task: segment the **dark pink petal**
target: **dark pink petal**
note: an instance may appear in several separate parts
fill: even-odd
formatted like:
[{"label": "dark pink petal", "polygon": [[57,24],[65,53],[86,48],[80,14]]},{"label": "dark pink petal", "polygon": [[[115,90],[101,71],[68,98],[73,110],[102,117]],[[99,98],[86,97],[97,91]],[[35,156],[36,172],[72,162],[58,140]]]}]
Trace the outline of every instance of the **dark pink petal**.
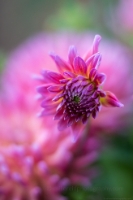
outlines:
[{"label": "dark pink petal", "polygon": [[61,84],[65,84],[70,80],[66,79],[63,79],[61,80],[60,81]]},{"label": "dark pink petal", "polygon": [[75,143],[77,139],[80,134],[83,134],[84,129],[85,125],[83,124],[82,123],[82,122],[76,122],[72,124],[71,128],[71,132],[73,137],[73,140]]},{"label": "dark pink petal", "polygon": [[39,86],[36,88],[39,93],[48,93],[48,92],[47,88],[50,86],[46,86],[42,85],[40,86]]},{"label": "dark pink petal", "polygon": [[96,35],[93,42],[93,48],[92,53],[94,54],[98,52],[98,50],[99,44],[101,40],[101,36],[100,35]]},{"label": "dark pink petal", "polygon": [[62,59],[58,56],[54,54],[51,53],[50,56],[52,57],[56,64],[60,72],[63,73],[65,71],[71,71],[71,68],[67,62]]},{"label": "dark pink petal", "polygon": [[77,122],[81,120],[82,119],[82,115],[79,115],[75,117],[75,122]]},{"label": "dark pink petal", "polygon": [[112,92],[108,91],[106,91],[106,96],[100,99],[102,104],[102,105],[106,106],[117,107],[123,107],[124,106],[117,98]]},{"label": "dark pink petal", "polygon": [[45,80],[46,78],[46,81],[51,82],[58,84],[60,84],[60,80],[65,78],[60,74],[52,71],[47,70],[43,70],[42,73],[42,74]]},{"label": "dark pink petal", "polygon": [[106,79],[106,75],[102,73],[98,73],[100,74],[97,74],[94,80],[94,81],[96,84],[97,85],[102,85],[100,84],[104,83],[105,79]]},{"label": "dark pink petal", "polygon": [[67,129],[67,122],[68,121],[64,120],[64,118],[60,119],[60,121],[58,123],[58,130],[61,131],[63,131],[66,127]]},{"label": "dark pink petal", "polygon": [[71,125],[73,124],[75,119],[71,117],[71,119],[70,117],[68,121],[67,122],[67,127],[73,126]]},{"label": "dark pink petal", "polygon": [[75,46],[70,46],[68,54],[69,63],[73,66],[73,64],[74,60],[77,55],[77,48],[76,50]]},{"label": "dark pink petal", "polygon": [[65,72],[62,74],[68,78],[75,78],[76,76],[74,73],[70,72]]},{"label": "dark pink petal", "polygon": [[40,117],[47,116],[55,114],[55,110],[53,109],[49,110],[43,110],[39,116]]},{"label": "dark pink petal", "polygon": [[92,113],[92,117],[95,119],[97,116],[98,112],[95,108]]},{"label": "dark pink petal", "polygon": [[79,57],[76,57],[74,60],[74,69],[75,73],[76,73],[79,74],[77,73],[86,74],[87,70],[87,67],[83,59]]},{"label": "dark pink petal", "polygon": [[57,101],[65,95],[61,93],[61,94],[56,95],[52,100],[53,101]]},{"label": "dark pink petal", "polygon": [[97,92],[100,96],[101,97],[105,97],[106,96],[106,92],[102,91],[103,90],[98,90]]},{"label": "dark pink petal", "polygon": [[56,110],[56,113],[54,117],[54,120],[59,120],[63,115],[63,108],[60,108],[60,110],[59,108],[57,112]]},{"label": "dark pink petal", "polygon": [[84,115],[82,119],[83,124],[87,124],[86,123],[88,119],[87,115]]},{"label": "dark pink petal", "polygon": [[97,70],[94,68],[92,69],[91,70],[89,76],[90,81],[93,81],[95,78],[97,74]]},{"label": "dark pink petal", "polygon": [[44,109],[47,110],[54,110],[52,109],[56,110],[57,104],[51,104],[53,103],[47,105],[47,107],[46,105]]},{"label": "dark pink petal", "polygon": [[101,61],[101,57],[100,53],[97,53],[94,58],[92,64],[92,68],[98,69],[99,66]]},{"label": "dark pink petal", "polygon": [[43,100],[41,104],[42,107],[44,107],[52,103],[53,103],[51,98],[47,98]]},{"label": "dark pink petal", "polygon": [[63,99],[56,109],[57,112],[59,109],[61,109],[61,107],[67,102]]},{"label": "dark pink petal", "polygon": [[50,86],[47,88],[49,92],[58,92],[62,91],[62,87],[60,86]]},{"label": "dark pink petal", "polygon": [[95,56],[95,54],[93,55],[86,60],[86,66],[89,67]]}]

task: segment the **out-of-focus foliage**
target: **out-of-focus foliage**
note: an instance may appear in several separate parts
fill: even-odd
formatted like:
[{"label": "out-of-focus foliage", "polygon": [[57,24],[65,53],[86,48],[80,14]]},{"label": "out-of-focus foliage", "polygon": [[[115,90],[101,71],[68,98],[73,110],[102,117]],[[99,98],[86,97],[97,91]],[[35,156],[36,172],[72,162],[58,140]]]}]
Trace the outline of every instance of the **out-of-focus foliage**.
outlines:
[{"label": "out-of-focus foliage", "polygon": [[6,57],[5,52],[4,54],[1,50],[0,53],[0,73],[3,68],[6,60]]}]

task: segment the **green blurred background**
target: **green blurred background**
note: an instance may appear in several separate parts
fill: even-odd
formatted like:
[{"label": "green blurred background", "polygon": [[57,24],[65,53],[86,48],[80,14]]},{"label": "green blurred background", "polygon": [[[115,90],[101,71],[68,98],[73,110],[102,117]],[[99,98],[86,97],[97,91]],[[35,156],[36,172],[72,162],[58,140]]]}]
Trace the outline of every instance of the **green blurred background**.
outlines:
[{"label": "green blurred background", "polygon": [[[41,31],[56,31],[61,30],[66,31],[70,30],[83,31],[89,30],[100,34],[104,37],[117,39],[132,50],[133,44],[133,32],[125,30],[122,32],[117,31],[117,29],[121,29],[120,24],[116,19],[116,9],[121,0],[81,0],[70,1],[72,0],[56,0],[52,1],[48,0],[0,0],[0,68],[2,68],[7,57],[10,52],[22,42],[29,37]],[[108,135],[104,138],[107,142],[97,164],[101,171],[98,177],[93,182],[90,188],[73,187],[73,189],[64,191],[64,195],[68,196],[70,200],[80,200],[87,199],[104,200],[102,199],[111,200],[129,200],[133,199],[133,127],[124,128],[126,129],[110,136]]]}]

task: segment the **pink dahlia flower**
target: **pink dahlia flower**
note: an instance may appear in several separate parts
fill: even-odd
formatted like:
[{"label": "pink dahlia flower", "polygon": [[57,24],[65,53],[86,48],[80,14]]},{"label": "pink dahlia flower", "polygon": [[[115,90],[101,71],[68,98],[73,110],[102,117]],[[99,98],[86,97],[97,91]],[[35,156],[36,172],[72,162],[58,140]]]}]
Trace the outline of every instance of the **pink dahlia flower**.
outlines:
[{"label": "pink dahlia flower", "polygon": [[42,84],[38,89],[39,92],[42,96],[42,102],[41,106],[44,108],[40,116],[45,116],[52,115],[54,116],[54,120],[58,120],[58,129],[61,131],[66,128],[71,127],[73,133],[76,134],[83,127],[81,123],[85,124],[91,116],[95,119],[100,109],[101,105],[108,106],[119,107],[123,107],[123,104],[119,102],[115,95],[109,91],[104,91],[101,87],[105,80],[105,74],[97,72],[101,61],[101,55],[98,50],[99,43],[101,39],[100,35],[96,35],[93,43],[92,48],[87,55],[83,58],[77,53],[77,49],[73,46],[70,46],[68,56],[68,60],[67,62],[62,59],[57,55],[51,53],[51,56],[55,62],[58,69],[59,73],[49,70],[44,69],[42,72],[42,76],[41,80]]},{"label": "pink dahlia flower", "polygon": [[[31,103],[36,95],[36,91],[35,87],[38,85],[38,81],[33,81],[32,78],[35,74],[39,74],[42,69],[53,70],[51,71],[59,72],[56,66],[51,58],[47,53],[51,51],[55,52],[63,58],[63,61],[66,57],[70,44],[75,44],[78,50],[78,55],[81,55],[81,57],[85,58],[84,53],[88,51],[88,46],[91,46],[92,39],[92,35],[88,33],[77,34],[73,33],[65,34],[61,34],[53,34],[49,35],[41,34],[27,41],[12,53],[7,63],[6,69],[4,75],[3,86],[6,91],[10,94],[10,99],[12,99],[21,105],[21,109],[25,108],[29,110],[34,110],[38,114],[39,106],[39,102],[35,104]],[[106,41],[101,44],[100,52],[102,53],[103,60],[102,58],[101,63],[99,69],[100,75],[103,71],[106,75],[107,79],[103,85],[99,87],[102,87],[103,91],[111,91],[117,96],[120,101],[124,103],[124,107],[121,109],[117,109],[102,107],[96,119],[90,118],[90,126],[96,129],[110,130],[118,128],[125,125],[126,123],[130,121],[131,106],[131,97],[133,92],[132,87],[132,79],[130,57],[129,52],[125,48],[115,41]],[[47,95],[53,95],[57,93],[50,92],[46,89]],[[97,40],[94,41],[93,46],[98,46]],[[92,47],[88,55],[89,57],[92,53]],[[97,58],[100,58],[100,54],[96,52]],[[24,96],[23,93],[29,94]],[[42,82],[44,85],[44,81],[42,78]],[[13,89],[11,89],[11,85],[13,85]],[[46,122],[47,118],[45,118],[45,126]],[[16,91],[18,94],[16,98]],[[93,51],[99,51],[96,49]],[[75,100],[78,100],[77,96]],[[82,126],[79,126],[80,129]]]},{"label": "pink dahlia flower", "polygon": [[[61,195],[62,191],[72,184],[90,185],[91,179],[96,176],[97,172],[92,165],[97,159],[99,150],[101,146],[99,138],[92,133],[89,138],[87,136],[88,132],[84,132],[81,137],[78,138],[75,143],[72,142],[71,137],[67,130],[62,131],[62,135],[57,129],[57,125],[55,121],[51,123],[51,117],[47,117],[45,120],[36,116],[40,106],[38,102],[35,98],[36,92],[35,88],[37,84],[32,78],[32,74],[39,73],[45,62],[50,62],[49,57],[47,61],[47,51],[52,44],[51,44],[49,36],[40,36],[28,42],[16,50],[11,56],[8,61],[2,77],[0,96],[0,198],[4,200],[21,200],[25,199],[27,200],[31,199],[36,200],[44,199],[49,200],[65,200],[66,198]],[[51,65],[51,69],[55,67]]]},{"label": "pink dahlia flower", "polygon": [[[72,142],[71,137],[67,132],[63,132],[60,135],[54,123],[48,127],[40,119],[36,117],[36,109],[28,110],[25,106],[22,110],[19,101],[14,103],[10,98],[9,94],[5,93],[5,98],[0,100],[0,171],[0,199],[7,200],[21,200],[25,199],[27,200],[31,199],[36,200],[44,199],[49,200],[65,200],[66,198],[61,195],[61,192],[65,190],[67,186],[75,184],[87,185],[90,184],[91,179],[95,177],[97,172],[91,165],[96,161],[100,147],[101,146],[98,138],[92,135],[88,138],[84,137],[80,138],[74,143]],[[37,103],[34,100],[31,104]],[[16,93],[17,98],[19,94]],[[23,93],[24,97],[25,93]]]}]

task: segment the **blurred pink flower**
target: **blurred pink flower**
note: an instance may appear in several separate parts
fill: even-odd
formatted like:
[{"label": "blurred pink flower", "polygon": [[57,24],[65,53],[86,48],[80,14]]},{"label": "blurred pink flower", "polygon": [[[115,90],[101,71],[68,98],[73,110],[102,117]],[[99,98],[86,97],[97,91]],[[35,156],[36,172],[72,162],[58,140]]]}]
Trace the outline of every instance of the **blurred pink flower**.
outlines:
[{"label": "blurred pink flower", "polygon": [[123,104],[118,101],[114,94],[108,91],[103,91],[101,86],[105,82],[106,75],[97,71],[99,67],[101,62],[101,55],[98,50],[101,37],[96,34],[93,44],[92,48],[88,54],[83,58],[80,57],[75,46],[70,46],[68,56],[68,61],[65,61],[57,55],[51,52],[51,57],[52,57],[56,65],[59,72],[58,73],[53,71],[44,69],[42,72],[41,85],[37,88],[39,93],[42,95],[42,101],[41,106],[44,108],[40,116],[45,116],[52,115],[54,116],[54,120],[58,120],[58,129],[61,131],[66,128],[71,127],[72,132],[76,135],[78,132],[88,120],[91,117],[96,118],[97,115],[100,109],[101,105],[107,106],[118,107],[123,107]]},{"label": "blurred pink flower", "polygon": [[36,92],[34,88],[37,84],[36,81],[32,80],[32,74],[38,73],[46,61],[49,62],[49,58],[47,58],[47,51],[52,44],[49,36],[44,37],[43,35],[25,43],[13,53],[7,62],[7,64],[2,76],[0,98],[0,177],[0,197],[4,200],[10,199],[13,200],[31,199],[36,200],[42,199],[51,200],[62,200],[66,199],[61,194],[62,191],[72,184],[90,185],[91,179],[96,176],[97,172],[93,166],[90,166],[97,160],[99,149],[102,147],[98,137],[92,133],[88,139],[88,131],[86,132],[73,143],[71,136],[67,131],[63,131],[61,135],[57,129],[57,124],[52,122],[50,117],[46,117],[45,122],[43,118],[38,118],[36,115],[40,107],[39,103],[35,98]]},{"label": "blurred pink flower", "polygon": [[121,25],[124,29],[129,31],[133,31],[133,16],[132,12],[133,8],[133,0],[127,0],[129,1],[121,0],[120,0],[118,4],[118,8],[117,13],[118,18]]},{"label": "blurred pink flower", "polygon": [[[66,187],[72,184],[77,184],[88,185],[93,177],[96,175],[96,171],[91,165],[97,158],[99,149],[101,148],[101,142],[95,132],[89,132],[89,138],[87,128],[78,138],[74,144],[72,138],[67,129],[60,134],[57,129],[57,121],[51,121],[51,117],[44,118],[38,118],[36,115],[40,108],[40,102],[36,100],[36,87],[39,83],[31,78],[36,74],[39,74],[42,68],[48,67],[48,69],[56,71],[56,67],[47,53],[52,50],[57,52],[61,57],[65,58],[69,45],[74,43],[79,50],[80,55],[87,51],[92,38],[88,33],[80,34],[62,34],[48,35],[42,34],[30,39],[13,52],[8,60],[1,79],[0,106],[0,182],[0,197],[4,199],[36,199],[59,200],[66,199],[60,194]],[[121,46],[114,42],[102,44],[101,51],[104,58],[101,64],[99,71],[105,71],[108,81],[104,84],[103,89],[110,90],[115,93],[120,100],[126,105],[121,109],[115,109],[103,108],[95,120],[91,119],[89,126],[94,129],[117,129],[121,124],[125,125],[127,120],[129,120],[129,113],[131,109],[131,104],[129,100],[132,93],[132,87],[130,77],[130,64],[127,53]]]},{"label": "blurred pink flower", "polygon": [[[21,105],[18,103],[10,100],[8,94],[4,94],[4,98],[0,102],[0,151],[0,196],[3,200],[12,199],[10,200],[21,199],[33,199],[37,200],[41,199],[52,200],[65,200],[65,197],[61,196],[61,192],[66,189],[66,187],[72,184],[77,184],[86,185],[90,184],[91,179],[95,177],[97,172],[91,165],[97,158],[100,147],[101,146],[99,140],[96,136],[84,137],[80,138],[74,143],[72,142],[71,137],[67,132],[63,132],[60,135],[55,124],[47,126],[40,119],[35,116],[36,112],[34,109],[30,111],[26,108],[21,109]],[[35,104],[34,100],[31,104]]]},{"label": "blurred pink flower", "polygon": [[[78,50],[78,54],[84,57],[84,53],[88,51],[88,46],[91,46],[93,35],[88,33],[59,34],[43,34],[43,33],[30,39],[23,44],[13,52],[8,61],[4,75],[3,86],[10,96],[10,99],[12,99],[21,105],[21,110],[24,107],[29,110],[36,110],[35,112],[39,111],[39,106],[40,102],[34,103],[34,98],[36,95],[36,86],[38,86],[38,82],[32,80],[32,76],[39,74],[43,68],[50,70],[57,71],[56,66],[48,54],[51,51],[55,52],[59,55],[65,60],[70,44],[74,44]],[[103,72],[107,75],[107,80],[102,87],[104,91],[108,90],[113,92],[124,105],[124,108],[120,109],[115,108],[115,109],[103,107],[100,112],[98,116],[95,120],[91,118],[91,126],[94,126],[94,128],[110,130],[118,128],[125,125],[130,120],[131,106],[131,96],[133,91],[132,86],[132,79],[130,58],[130,54],[127,49],[115,41],[103,41],[100,47],[100,51],[104,59],[102,59],[100,67],[98,72]],[[11,85],[13,85],[13,89],[11,89]],[[16,98],[16,91],[18,94]],[[29,95],[23,95],[24,93]],[[46,118],[45,123],[46,125]]]}]

